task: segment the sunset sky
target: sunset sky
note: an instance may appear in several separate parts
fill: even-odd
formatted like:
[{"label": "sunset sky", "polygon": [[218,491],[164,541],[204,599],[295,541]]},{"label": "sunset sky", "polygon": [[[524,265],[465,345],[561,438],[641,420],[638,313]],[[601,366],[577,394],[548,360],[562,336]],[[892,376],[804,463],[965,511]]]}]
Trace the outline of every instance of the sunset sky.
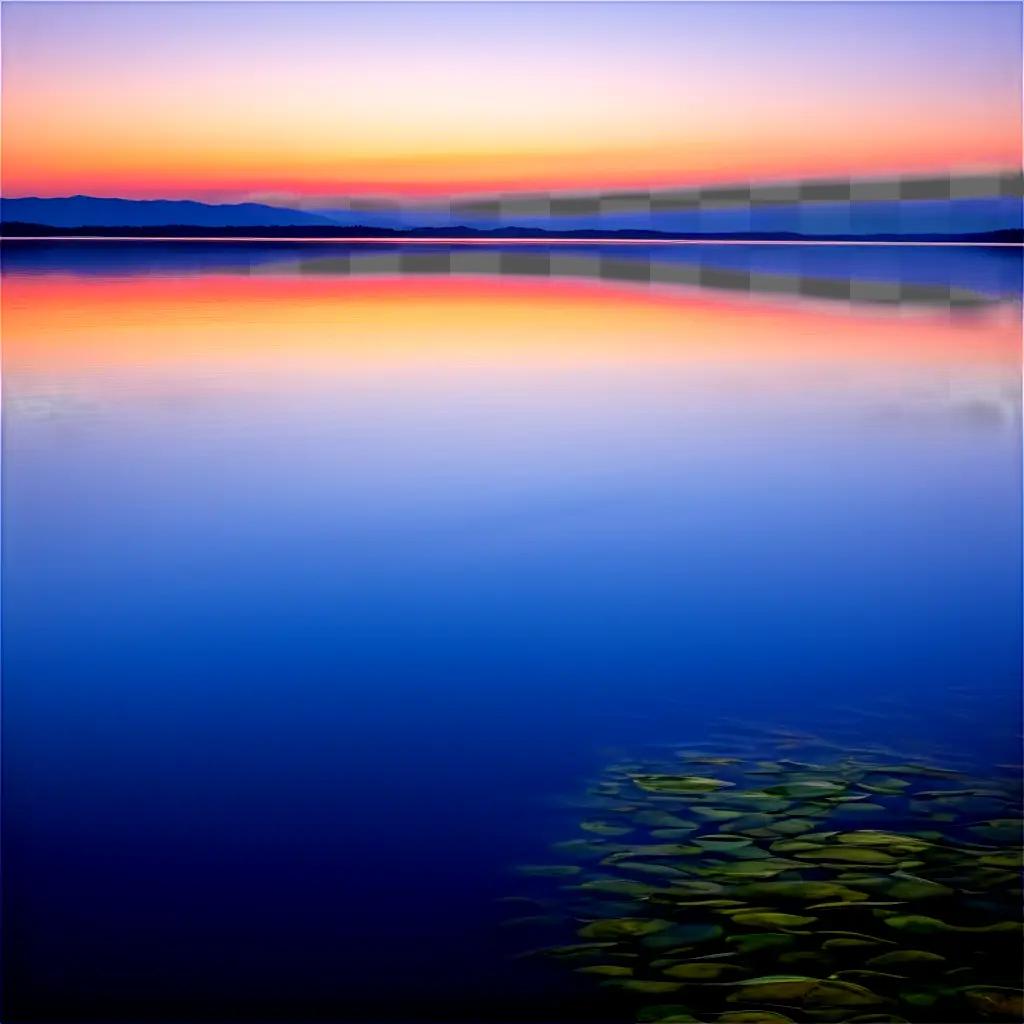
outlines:
[{"label": "sunset sky", "polygon": [[805,177],[1012,168],[1021,161],[1021,6],[1013,2],[929,3],[47,3],[15,1],[3,4],[3,195],[55,196],[73,194],[230,200],[358,195],[424,196],[495,191],[645,187]]}]

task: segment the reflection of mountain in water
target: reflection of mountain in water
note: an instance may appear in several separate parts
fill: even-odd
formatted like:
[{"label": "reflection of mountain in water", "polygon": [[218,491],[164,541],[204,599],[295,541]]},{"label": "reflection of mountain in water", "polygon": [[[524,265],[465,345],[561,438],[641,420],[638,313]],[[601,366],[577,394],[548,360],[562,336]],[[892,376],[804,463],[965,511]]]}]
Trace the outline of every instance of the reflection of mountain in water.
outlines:
[{"label": "reflection of mountain in water", "polygon": [[718,244],[548,245],[418,243],[414,245],[333,242],[57,241],[41,240],[4,242],[4,264],[10,272],[141,275],[174,272],[345,274],[413,274],[418,273],[561,276],[698,287],[882,304],[917,304],[964,307],[1020,298],[1021,250],[1000,247]]}]

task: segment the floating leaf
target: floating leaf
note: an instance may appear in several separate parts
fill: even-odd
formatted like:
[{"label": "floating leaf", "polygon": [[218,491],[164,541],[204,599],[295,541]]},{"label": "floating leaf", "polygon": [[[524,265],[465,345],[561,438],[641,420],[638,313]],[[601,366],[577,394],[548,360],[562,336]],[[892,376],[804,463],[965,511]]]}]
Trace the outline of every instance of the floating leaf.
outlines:
[{"label": "floating leaf", "polygon": [[845,785],[825,780],[812,779],[808,780],[777,784],[766,788],[765,792],[775,796],[802,799],[811,799],[840,794],[846,789]]},{"label": "floating leaf", "polygon": [[583,890],[630,896],[643,897],[657,891],[656,887],[652,885],[633,880],[612,878],[602,878],[588,881],[581,884],[578,888]]},{"label": "floating leaf", "polygon": [[671,927],[671,922],[658,919],[630,918],[613,918],[606,920],[594,921],[579,929],[578,934],[584,938],[603,940],[607,939],[614,940],[647,936]]},{"label": "floating leaf", "polygon": [[793,854],[797,859],[834,862],[844,862],[867,864],[897,864],[897,859],[887,852],[869,847],[861,846],[834,845],[820,847],[814,850],[797,851]]},{"label": "floating leaf", "polygon": [[668,812],[651,810],[644,810],[635,814],[632,819],[636,824],[656,828],[695,829],[699,827],[697,823],[677,816]]},{"label": "floating leaf", "polygon": [[590,965],[574,969],[579,973],[598,975],[613,977],[627,977],[633,975],[633,968],[622,965],[616,965],[600,964],[598,965]]},{"label": "floating leaf", "polygon": [[633,783],[643,790],[654,793],[687,794],[709,792],[735,785],[734,783],[707,777],[684,775],[652,774],[631,775]]},{"label": "floating leaf", "polygon": [[753,912],[736,914],[731,919],[736,923],[751,927],[782,928],[796,928],[813,923],[817,918],[813,916],[806,916],[775,912]]},{"label": "floating leaf", "polygon": [[932,917],[921,915],[895,915],[885,918],[884,923],[890,927],[915,933],[924,934],[943,932],[970,934],[990,934],[1017,931],[1022,927],[1016,921],[1005,921],[983,926],[957,926]]},{"label": "floating leaf", "polygon": [[645,1007],[638,1012],[637,1017],[638,1024],[675,1024],[675,1022],[696,1022],[696,1019],[689,1014],[689,1007],[677,1004],[660,1005]]},{"label": "floating leaf", "polygon": [[867,961],[868,966],[882,970],[895,969],[903,971],[913,971],[922,967],[931,969],[937,965],[944,963],[946,958],[940,954],[929,951],[912,949],[895,950],[873,957]]},{"label": "floating leaf", "polygon": [[771,881],[748,884],[738,887],[737,894],[750,898],[787,899],[807,901],[835,899],[840,899],[849,901],[866,900],[868,895],[834,882],[807,880],[809,881]]},{"label": "floating leaf", "polygon": [[723,935],[723,930],[719,925],[711,924],[677,924],[666,930],[649,936],[644,939],[644,944],[650,948],[663,949],[701,944],[719,939]]},{"label": "floating leaf", "polygon": [[629,991],[647,994],[664,994],[677,991],[683,987],[681,983],[639,979],[613,979],[603,983],[607,986],[612,986]]},{"label": "floating leaf", "polygon": [[944,885],[900,871],[896,871],[883,884],[882,888],[886,894],[901,900],[914,900],[948,896],[953,894],[954,890]]},{"label": "floating leaf", "polygon": [[633,829],[627,826],[615,825],[606,821],[596,820],[584,820],[580,826],[582,830],[595,834],[607,836],[621,836],[630,833]]},{"label": "floating leaf", "polygon": [[664,969],[664,973],[674,978],[690,981],[713,981],[744,973],[741,967],[731,964],[712,961],[693,961],[672,966]]},{"label": "floating leaf", "polygon": [[767,932],[743,934],[727,937],[726,942],[737,947],[740,953],[756,953],[761,951],[785,948],[794,944],[795,938],[791,935],[782,933]]},{"label": "floating leaf", "polygon": [[729,1011],[720,1015],[716,1019],[717,1024],[792,1024],[791,1018],[775,1012],[766,1010],[742,1010],[740,1011]]},{"label": "floating leaf", "polygon": [[710,807],[703,807],[692,805],[690,808],[691,812],[703,818],[711,820],[725,821],[740,818],[744,816],[745,812],[741,810]]},{"label": "floating leaf", "polygon": [[973,1009],[987,1018],[1017,1021],[1024,1019],[1024,993],[1016,989],[991,986],[972,986],[961,990],[961,994]]},{"label": "floating leaf", "polygon": [[727,997],[729,1002],[762,1002],[801,1003],[810,991],[821,979],[800,976],[774,975],[761,977],[739,982],[735,991]]}]

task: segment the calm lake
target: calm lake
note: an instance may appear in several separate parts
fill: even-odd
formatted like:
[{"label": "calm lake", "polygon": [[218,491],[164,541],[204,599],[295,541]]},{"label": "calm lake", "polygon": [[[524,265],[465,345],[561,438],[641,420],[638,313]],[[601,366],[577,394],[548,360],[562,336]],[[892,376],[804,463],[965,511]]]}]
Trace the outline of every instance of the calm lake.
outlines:
[{"label": "calm lake", "polygon": [[574,836],[592,783],[611,764],[663,745],[756,753],[763,733],[936,759],[981,776],[1019,761],[1021,624],[1020,249],[864,246],[387,247],[276,243],[34,242],[4,243],[3,609],[6,980],[9,1021],[633,1020],[596,980],[516,954],[566,938],[563,910],[509,927],[509,900],[525,891],[518,865],[551,863],[551,844]]}]

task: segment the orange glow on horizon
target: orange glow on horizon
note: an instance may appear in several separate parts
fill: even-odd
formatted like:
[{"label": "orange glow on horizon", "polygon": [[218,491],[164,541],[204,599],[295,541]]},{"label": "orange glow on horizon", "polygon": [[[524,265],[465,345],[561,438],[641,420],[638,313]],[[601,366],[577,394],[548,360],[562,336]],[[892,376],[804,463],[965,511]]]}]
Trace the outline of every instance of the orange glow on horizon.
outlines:
[{"label": "orange glow on horizon", "polygon": [[567,280],[470,277],[393,277],[239,276],[218,274],[183,278],[87,279],[59,275],[8,276],[3,283],[4,370],[13,376],[169,366],[202,367],[335,368],[437,364],[571,366],[587,363],[670,364],[691,361],[742,363],[766,361],[812,365],[866,362],[989,365],[1012,369],[1019,361],[1019,321],[1004,308],[974,314],[966,324],[932,311],[901,315],[749,297],[718,296],[704,292]]}]

